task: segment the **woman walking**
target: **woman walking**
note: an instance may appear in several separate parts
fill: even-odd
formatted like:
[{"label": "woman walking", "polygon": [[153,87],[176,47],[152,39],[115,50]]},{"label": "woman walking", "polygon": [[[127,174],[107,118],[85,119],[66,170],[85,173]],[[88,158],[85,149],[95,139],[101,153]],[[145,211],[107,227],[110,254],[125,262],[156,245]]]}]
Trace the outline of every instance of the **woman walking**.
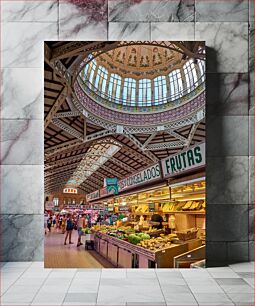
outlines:
[{"label": "woman walking", "polygon": [[66,245],[67,238],[69,237],[69,244],[73,244],[72,240],[71,242],[72,233],[74,226],[73,219],[72,221],[72,216],[70,214],[67,216],[66,227],[66,234],[65,238],[64,245]]}]

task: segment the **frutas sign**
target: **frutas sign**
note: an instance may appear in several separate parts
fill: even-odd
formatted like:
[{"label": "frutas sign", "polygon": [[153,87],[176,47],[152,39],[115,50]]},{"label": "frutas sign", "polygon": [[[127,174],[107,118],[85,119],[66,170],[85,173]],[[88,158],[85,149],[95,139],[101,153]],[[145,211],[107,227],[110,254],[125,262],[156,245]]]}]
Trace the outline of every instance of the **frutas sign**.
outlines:
[{"label": "frutas sign", "polygon": [[161,172],[159,163],[149,167],[133,175],[119,181],[118,185],[119,187],[119,191],[122,191],[128,188],[135,187],[133,186],[139,185],[143,183],[147,183],[161,178]]},{"label": "frutas sign", "polygon": [[190,148],[175,155],[170,156],[162,160],[161,160],[163,175],[163,177],[168,177],[185,172],[192,169],[198,168],[205,165],[205,143],[201,143],[203,144],[196,145]]}]

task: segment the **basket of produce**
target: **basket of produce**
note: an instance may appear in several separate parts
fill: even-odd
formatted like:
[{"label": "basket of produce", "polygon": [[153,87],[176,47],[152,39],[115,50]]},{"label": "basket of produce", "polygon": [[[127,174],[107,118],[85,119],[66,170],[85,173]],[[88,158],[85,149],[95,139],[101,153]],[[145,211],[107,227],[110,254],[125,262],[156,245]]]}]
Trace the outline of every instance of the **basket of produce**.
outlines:
[{"label": "basket of produce", "polygon": [[164,232],[164,230],[162,229],[152,229],[148,231],[145,232],[148,234],[152,237],[159,237],[161,233],[162,235]]},{"label": "basket of produce", "polygon": [[179,240],[185,241],[193,239],[196,239],[197,235],[198,229],[194,228],[190,228],[192,229],[189,229],[181,231],[177,231],[175,232]]}]

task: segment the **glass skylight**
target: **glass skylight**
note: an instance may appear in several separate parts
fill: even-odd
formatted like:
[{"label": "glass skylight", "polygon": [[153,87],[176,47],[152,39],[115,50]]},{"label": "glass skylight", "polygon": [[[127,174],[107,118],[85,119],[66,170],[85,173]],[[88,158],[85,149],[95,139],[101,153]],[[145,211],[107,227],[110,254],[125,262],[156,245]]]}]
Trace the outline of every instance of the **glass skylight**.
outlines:
[{"label": "glass skylight", "polygon": [[90,176],[96,171],[106,162],[122,148],[119,144],[111,143],[100,143],[100,142],[93,145],[92,145],[84,156],[77,168],[70,179],[69,180],[76,182],[76,187],[77,187],[81,184]]},{"label": "glass skylight", "polygon": [[196,61],[193,59],[188,60],[182,67],[172,71],[166,75],[161,75],[151,79],[147,78],[140,79],[136,79],[129,77],[124,78],[117,73],[111,73],[105,68],[97,63],[96,59],[92,59],[92,55],[88,56],[91,60],[85,67],[81,73],[80,76],[86,86],[93,90],[103,98],[117,104],[140,107],[148,106],[159,105],[174,101],[193,91],[198,86],[205,81],[205,62],[199,59]]}]

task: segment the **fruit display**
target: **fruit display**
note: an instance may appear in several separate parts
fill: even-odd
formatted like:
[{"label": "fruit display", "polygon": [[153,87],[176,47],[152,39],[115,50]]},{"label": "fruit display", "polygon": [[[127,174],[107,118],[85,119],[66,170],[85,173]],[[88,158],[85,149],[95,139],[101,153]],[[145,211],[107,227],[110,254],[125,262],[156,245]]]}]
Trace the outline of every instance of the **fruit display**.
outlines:
[{"label": "fruit display", "polygon": [[192,205],[193,202],[191,201],[187,201],[186,203],[182,208],[182,210],[186,211],[184,210],[189,210]]},{"label": "fruit display", "polygon": [[200,200],[194,201],[190,200],[188,201],[184,201],[178,202],[178,201],[166,203],[165,202],[162,206],[162,211],[163,213],[179,211],[197,211],[204,210],[205,208],[205,202],[204,200]]},{"label": "fruit display", "polygon": [[170,203],[166,203],[162,204],[162,211],[165,212],[169,212],[174,211],[177,203],[175,202],[168,202]]},{"label": "fruit display", "polygon": [[136,245],[141,242],[141,241],[150,239],[150,235],[149,235],[145,233],[140,233],[136,234],[130,234],[128,237],[128,241],[131,243]]},{"label": "fruit display", "polygon": [[89,228],[82,228],[82,232],[85,234],[91,234],[91,229]]},{"label": "fruit display", "polygon": [[175,234],[171,234],[167,235],[161,234],[160,237],[143,240],[137,244],[137,245],[150,250],[153,251],[157,251],[171,246],[171,243],[178,240],[177,236]]},{"label": "fruit display", "polygon": [[138,206],[135,210],[136,213],[148,213],[149,211],[149,206],[146,204],[142,204]]},{"label": "fruit display", "polygon": [[149,230],[143,232],[147,234],[148,234],[152,237],[157,237],[161,234],[163,233],[163,229],[158,229],[150,227]]}]

